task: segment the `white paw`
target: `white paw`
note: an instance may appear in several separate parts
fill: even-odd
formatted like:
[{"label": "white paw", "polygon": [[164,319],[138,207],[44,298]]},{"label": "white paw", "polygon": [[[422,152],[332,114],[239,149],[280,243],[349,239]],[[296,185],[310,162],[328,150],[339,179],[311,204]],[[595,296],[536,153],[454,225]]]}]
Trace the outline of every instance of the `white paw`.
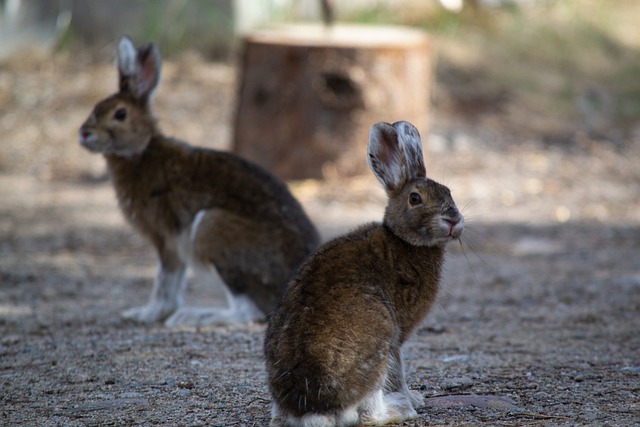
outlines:
[{"label": "white paw", "polygon": [[396,392],[394,393],[390,393],[384,396],[385,404],[386,404],[388,417],[390,422],[402,422],[405,420],[417,418],[418,415],[412,403],[412,396],[408,396],[402,393]]},{"label": "white paw", "polygon": [[423,394],[417,391],[413,390],[408,390],[404,393],[410,400],[414,408],[418,408],[424,406],[425,400]]},{"label": "white paw", "polygon": [[418,415],[413,406],[409,397],[404,394],[399,392],[395,392],[383,395],[382,391],[380,390],[371,395],[364,403],[361,422],[365,425],[373,425],[378,426],[395,423],[400,423],[406,420],[416,418]]},{"label": "white paw", "polygon": [[175,311],[175,306],[161,303],[149,303],[147,305],[128,309],[122,312],[122,318],[128,319],[140,322],[148,323],[160,321],[164,319]]},{"label": "white paw", "polygon": [[206,308],[182,307],[176,311],[165,321],[165,325],[169,327],[186,326],[194,327],[207,326],[213,326],[226,325],[250,322],[252,319],[246,317],[243,313],[236,310],[221,308]]},{"label": "white paw", "polygon": [[204,325],[205,317],[206,317],[202,310],[197,310],[193,308],[186,307],[182,307],[174,312],[174,313],[165,320],[164,324],[168,327],[174,327],[183,326],[198,327]]}]

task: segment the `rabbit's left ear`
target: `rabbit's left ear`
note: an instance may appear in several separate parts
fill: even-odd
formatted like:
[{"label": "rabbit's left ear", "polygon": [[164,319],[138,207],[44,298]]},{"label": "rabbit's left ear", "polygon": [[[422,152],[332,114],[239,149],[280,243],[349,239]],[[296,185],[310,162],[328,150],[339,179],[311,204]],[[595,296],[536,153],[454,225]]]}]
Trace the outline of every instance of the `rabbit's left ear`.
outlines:
[{"label": "rabbit's left ear", "polygon": [[400,121],[393,124],[397,131],[400,145],[403,151],[406,163],[407,173],[410,179],[421,177],[426,177],[426,170],[423,157],[421,139],[417,128],[410,123],[405,121]]},{"label": "rabbit's left ear", "polygon": [[159,82],[161,66],[161,60],[159,52],[156,46],[152,44],[145,45],[136,50],[131,40],[127,37],[123,37],[119,43],[117,56],[118,60],[119,82],[119,86],[120,92],[129,92],[142,102],[146,104]]},{"label": "rabbit's left ear", "polygon": [[419,177],[426,177],[426,171],[422,154],[420,137],[416,128],[408,122],[397,122],[392,125],[384,122],[380,122],[372,126],[369,133],[368,152],[368,163],[374,174],[382,184],[387,192],[393,192],[397,190],[410,180]]}]

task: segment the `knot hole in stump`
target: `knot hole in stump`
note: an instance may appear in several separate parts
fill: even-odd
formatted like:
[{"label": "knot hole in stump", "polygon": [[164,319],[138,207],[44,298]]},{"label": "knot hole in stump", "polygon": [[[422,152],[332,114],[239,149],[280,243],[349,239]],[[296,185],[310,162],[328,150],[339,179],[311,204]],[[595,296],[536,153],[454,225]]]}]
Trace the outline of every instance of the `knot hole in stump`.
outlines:
[{"label": "knot hole in stump", "polygon": [[324,105],[330,108],[338,110],[350,110],[364,107],[364,103],[362,97],[362,89],[347,72],[341,71],[326,71],[319,74],[315,87],[318,97]]}]

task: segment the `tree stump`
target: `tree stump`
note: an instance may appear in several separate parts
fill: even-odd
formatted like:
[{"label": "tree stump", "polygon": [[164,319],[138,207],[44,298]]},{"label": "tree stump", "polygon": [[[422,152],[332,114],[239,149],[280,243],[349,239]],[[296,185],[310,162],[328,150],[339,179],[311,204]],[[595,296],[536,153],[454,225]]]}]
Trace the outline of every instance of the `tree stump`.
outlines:
[{"label": "tree stump", "polygon": [[405,120],[414,124],[422,134],[426,134],[431,74],[431,53],[429,39],[423,32],[400,27],[360,26],[334,26],[296,25],[255,32],[244,39],[239,92],[234,128],[233,148],[240,155],[263,166],[285,180],[356,175],[367,172],[366,149],[369,127],[376,122]]}]

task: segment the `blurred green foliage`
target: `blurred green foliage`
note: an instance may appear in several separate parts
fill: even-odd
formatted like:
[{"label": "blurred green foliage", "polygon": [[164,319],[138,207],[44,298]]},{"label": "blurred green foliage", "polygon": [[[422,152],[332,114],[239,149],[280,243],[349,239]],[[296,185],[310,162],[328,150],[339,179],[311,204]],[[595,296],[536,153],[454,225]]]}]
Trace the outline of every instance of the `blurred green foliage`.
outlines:
[{"label": "blurred green foliage", "polygon": [[[504,7],[466,7],[459,13],[447,11],[434,1],[405,8],[385,9],[382,5],[345,18],[349,21],[408,25],[424,29],[433,35],[438,55],[437,78],[444,82],[457,74],[456,84],[481,85],[484,91],[506,92],[520,107],[522,114],[515,114],[513,120],[530,119],[522,126],[545,122],[536,131],[559,132],[566,121],[581,123],[584,129],[595,134],[640,132],[640,30],[636,17],[640,16],[640,0],[539,0],[521,4],[511,3]],[[535,120],[545,115],[545,120]]]},{"label": "blurred green foliage", "polygon": [[[500,118],[516,126],[550,134],[565,132],[567,121],[596,136],[640,134],[640,28],[636,19],[640,16],[640,0],[535,0],[521,3],[511,2],[501,7],[482,6],[478,1],[466,0],[466,7],[459,12],[447,11],[435,0],[418,0],[407,4],[376,2],[355,12],[338,14],[338,21],[368,24],[396,24],[421,28],[433,35],[436,52],[436,80],[459,103],[473,104],[474,97],[480,100],[509,100],[508,109]],[[206,58],[229,58],[226,52],[237,47],[233,40],[233,13],[227,3],[207,0],[139,0],[126,4],[138,10],[142,25],[124,27],[135,40],[154,40],[167,58],[186,49],[198,49]],[[59,47],[66,50],[76,39],[73,22],[60,39]],[[294,15],[274,6],[269,9],[272,21],[295,20]],[[292,2],[292,10],[299,4]]]}]

